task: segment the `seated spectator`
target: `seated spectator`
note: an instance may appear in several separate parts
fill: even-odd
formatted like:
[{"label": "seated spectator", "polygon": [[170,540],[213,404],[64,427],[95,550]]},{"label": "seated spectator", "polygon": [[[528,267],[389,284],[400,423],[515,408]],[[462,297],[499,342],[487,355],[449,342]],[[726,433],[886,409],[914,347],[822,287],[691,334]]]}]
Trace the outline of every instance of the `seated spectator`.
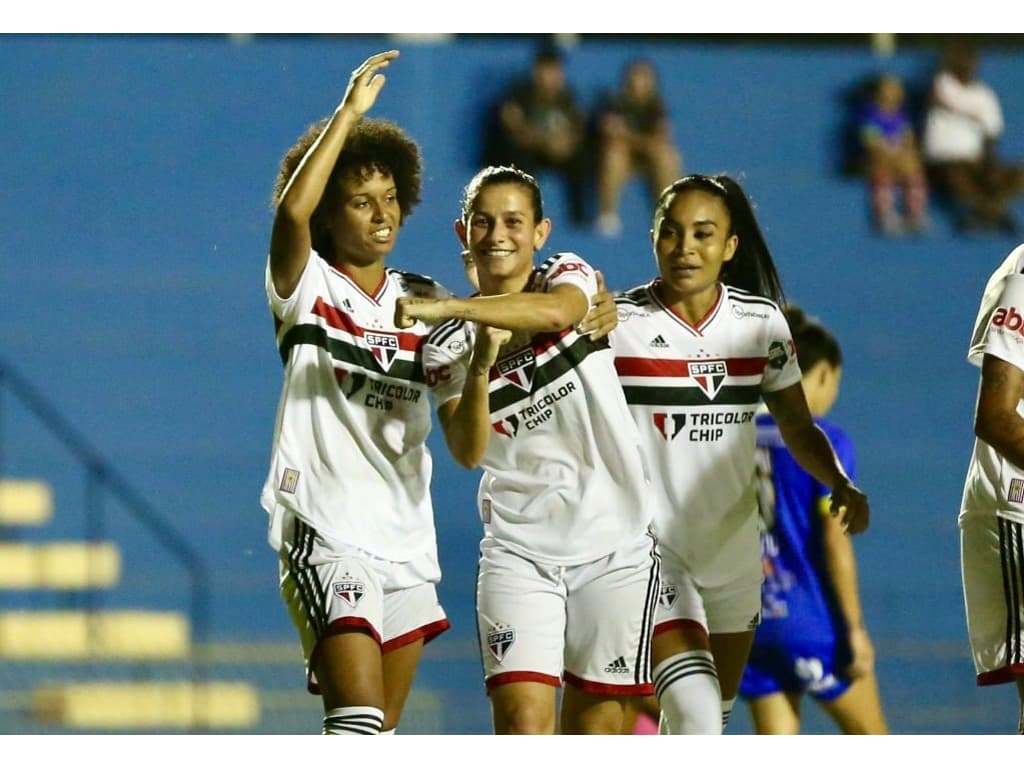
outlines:
[{"label": "seated spectator", "polygon": [[598,186],[598,230],[603,235],[613,237],[621,233],[619,206],[623,187],[632,176],[638,175],[644,178],[650,191],[652,201],[656,201],[662,189],[682,174],[682,157],[674,142],[668,112],[659,90],[657,75],[652,62],[646,59],[633,59],[625,66],[619,88],[610,94],[597,111],[597,129],[600,155]]},{"label": "seated spectator", "polygon": [[999,98],[989,85],[977,77],[978,59],[975,49],[968,41],[954,40],[944,51],[941,65],[933,79],[923,138],[923,150],[933,189],[946,195],[954,208],[958,227],[964,231],[997,230],[1015,234],[1020,230],[1009,209],[1010,202],[1024,190],[1024,166],[1002,161],[998,156],[997,143],[1004,130],[1004,119]]},{"label": "seated spectator", "polygon": [[564,181],[570,222],[577,226],[586,224],[587,159],[585,150],[586,128],[586,115],[566,80],[563,56],[557,47],[547,44],[537,49],[529,76],[516,80],[501,96],[497,105],[497,133],[485,159],[487,165],[512,165],[533,175],[548,171],[558,173]]},{"label": "seated spectator", "polygon": [[[904,107],[904,89],[901,81],[894,75],[884,73],[877,81],[871,98],[865,106],[861,120],[859,133],[874,222],[879,231],[886,235],[918,234],[927,230],[927,186],[922,162],[913,125]],[[902,190],[904,215],[899,212],[897,204],[897,192]]]}]

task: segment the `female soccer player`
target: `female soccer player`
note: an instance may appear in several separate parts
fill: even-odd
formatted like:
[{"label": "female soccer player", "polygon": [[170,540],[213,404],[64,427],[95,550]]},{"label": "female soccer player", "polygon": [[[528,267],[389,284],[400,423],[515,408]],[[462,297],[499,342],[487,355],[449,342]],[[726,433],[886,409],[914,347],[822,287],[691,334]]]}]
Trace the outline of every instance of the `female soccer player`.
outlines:
[{"label": "female soccer player", "polygon": [[[486,679],[496,733],[620,733],[628,700],[653,693],[650,676],[650,644],[659,566],[649,523],[647,472],[636,429],[618,383],[608,341],[577,330],[599,285],[593,267],[574,253],[556,253],[538,266],[533,261],[550,234],[552,223],[544,217],[540,189],[533,177],[513,167],[487,167],[467,185],[456,231],[475,263],[480,294],[466,299],[404,299],[399,302],[399,324],[415,329],[418,321],[444,320],[432,334],[424,354],[429,380],[433,383],[448,447],[460,465],[483,468],[477,499],[485,533],[480,549],[476,613]],[[557,690],[565,681],[559,723],[556,710]]]},{"label": "female soccer player", "polygon": [[304,646],[309,691],[323,696],[325,734],[375,734],[396,729],[424,644],[450,626],[435,591],[440,578],[430,494],[431,458],[425,443],[432,419],[420,350],[430,326],[406,330],[394,326],[394,306],[400,296],[447,296],[447,291],[431,279],[385,267],[401,226],[420,199],[421,166],[418,146],[393,122],[364,118],[386,82],[382,72],[399,54],[393,50],[371,56],[353,72],[341,103],[329,118],[313,126],[284,157],[278,177],[266,285],[284,368],[284,383],[277,414],[270,467],[260,500],[270,516],[269,542],[279,552],[281,593]]},{"label": "female soccer player", "polygon": [[869,511],[866,497],[850,481],[824,433],[813,422],[804,397],[794,345],[779,305],[782,295],[779,278],[746,194],[730,176],[688,175],[665,188],[656,205],[651,233],[659,277],[623,293],[617,300],[620,322],[613,334],[617,371],[652,467],[654,526],[663,560],[661,593],[653,643],[654,682],[664,725],[669,733],[720,734],[729,717],[759,618],[762,577],[754,473],[756,407],[762,399],[776,419],[783,437],[800,464],[832,492],[832,510],[852,534],[867,528]]},{"label": "female soccer player", "polygon": [[[828,490],[804,471],[788,451],[770,414],[757,415],[757,465],[759,509],[763,523],[762,550],[765,578],[762,590],[762,618],[739,690],[748,703],[757,734],[798,734],[801,728],[801,704],[806,694],[814,699],[845,734],[883,734],[887,732],[874,670],[874,650],[863,621],[852,542],[828,511]],[[854,478],[854,451],[852,441],[842,429],[825,418],[838,396],[843,360],[838,342],[826,328],[793,305],[784,310],[797,348],[803,388],[815,422],[825,432],[850,476]]]}]

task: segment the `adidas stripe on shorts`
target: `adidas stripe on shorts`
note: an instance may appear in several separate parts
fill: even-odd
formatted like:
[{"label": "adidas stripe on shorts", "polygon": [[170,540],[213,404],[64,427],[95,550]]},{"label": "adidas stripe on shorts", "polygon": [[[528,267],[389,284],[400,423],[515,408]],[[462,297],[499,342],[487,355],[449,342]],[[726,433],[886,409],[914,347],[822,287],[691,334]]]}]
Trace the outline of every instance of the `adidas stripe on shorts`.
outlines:
[{"label": "adidas stripe on shorts", "polygon": [[1024,675],[1024,558],[1024,526],[1020,523],[992,514],[963,516],[960,521],[961,535],[961,562],[964,598],[970,644],[979,686],[1011,682],[1015,675]]}]

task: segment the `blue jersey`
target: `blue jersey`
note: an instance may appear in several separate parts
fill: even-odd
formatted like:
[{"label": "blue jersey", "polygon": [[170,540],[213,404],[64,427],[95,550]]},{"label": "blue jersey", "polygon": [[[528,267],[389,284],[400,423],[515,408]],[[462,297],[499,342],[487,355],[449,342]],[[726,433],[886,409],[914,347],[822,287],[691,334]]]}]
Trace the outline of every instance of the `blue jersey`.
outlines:
[{"label": "blue jersey", "polygon": [[[762,561],[765,577],[762,588],[762,621],[755,633],[754,643],[740,687],[740,695],[750,699],[778,692],[807,693],[821,700],[831,700],[845,693],[850,683],[844,672],[851,658],[845,625],[827,575],[821,527],[830,491],[802,469],[786,447],[771,415],[765,414],[757,416],[757,465],[759,508],[762,521]],[[825,420],[815,419],[815,423],[825,432],[848,475],[854,479],[854,453],[852,443],[843,431]]]},{"label": "blue jersey", "polygon": [[[757,419],[759,507],[764,526],[762,534],[762,560],[765,576],[762,592],[762,622],[756,633],[755,644],[783,644],[795,636],[804,640],[830,641],[837,637],[845,639],[846,630],[827,575],[821,530],[822,518],[830,491],[801,468],[783,442],[775,422],[769,414],[761,414]],[[823,419],[814,419],[830,440],[839,459],[851,479],[855,479],[854,452],[852,442],[840,428]]]}]

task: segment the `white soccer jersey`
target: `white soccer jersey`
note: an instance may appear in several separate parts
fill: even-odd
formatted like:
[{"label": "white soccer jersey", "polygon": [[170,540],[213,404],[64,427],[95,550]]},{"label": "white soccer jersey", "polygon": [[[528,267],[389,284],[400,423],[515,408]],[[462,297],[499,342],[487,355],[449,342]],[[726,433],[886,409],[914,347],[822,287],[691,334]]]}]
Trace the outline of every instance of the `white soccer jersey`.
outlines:
[{"label": "white soccer jersey", "polygon": [[651,465],[655,528],[660,544],[675,554],[703,586],[715,586],[735,573],[706,570],[720,549],[756,520],[755,467],[755,413],[763,391],[777,391],[800,382],[801,376],[787,320],[773,301],[724,285],[713,308],[693,327],[659,300],[654,290],[657,280],[626,292],[617,298],[619,324],[611,336],[619,377]]},{"label": "white soccer jersey", "polygon": [[[980,306],[968,355],[969,362],[980,368],[985,354],[994,355],[1024,371],[1024,246],[1018,246],[1007,258],[989,280]],[[994,514],[1024,524],[1024,469],[1013,464],[982,440],[976,438],[962,496],[961,516]],[[1024,417],[1024,400],[1017,404],[1017,413]]]},{"label": "white soccer jersey", "polygon": [[425,441],[431,426],[432,411],[422,365],[421,348],[430,327],[421,323],[401,331],[393,324],[396,299],[401,296],[447,297],[449,292],[431,279],[388,268],[381,284],[372,295],[363,292],[348,276],[312,253],[294,294],[283,300],[276,293],[267,262],[266,289],[277,328],[277,341],[284,366],[284,382],[276,419],[270,468],[260,500],[271,517],[269,540],[274,549],[281,548],[280,517],[289,509],[325,537],[393,562],[424,560],[436,579],[439,575],[430,488],[432,460]]},{"label": "white soccer jersey", "polygon": [[[492,432],[482,463],[483,473],[478,492],[478,504],[486,536],[494,536],[514,551],[538,563],[573,566],[598,559],[641,536],[651,522],[646,500],[648,481],[637,432],[619,386],[607,338],[596,341],[571,329],[535,335],[527,344],[501,354],[490,372],[489,396]],[[461,395],[472,349],[475,324],[452,320],[436,328],[424,350],[424,361],[439,404]],[[593,268],[573,253],[558,253],[535,270],[527,290],[544,291],[563,283],[579,286],[589,298],[597,289]]]}]

